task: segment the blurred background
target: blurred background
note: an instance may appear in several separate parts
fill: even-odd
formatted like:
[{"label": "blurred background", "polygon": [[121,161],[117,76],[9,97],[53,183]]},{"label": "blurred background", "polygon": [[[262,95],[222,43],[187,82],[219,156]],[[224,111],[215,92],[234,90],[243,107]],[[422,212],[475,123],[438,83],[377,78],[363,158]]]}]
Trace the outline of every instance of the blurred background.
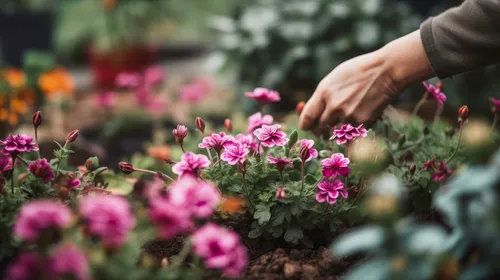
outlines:
[{"label": "blurred background", "polygon": [[[172,152],[168,145],[174,140],[169,131],[178,123],[194,126],[194,117],[200,116],[220,125],[229,116],[235,121],[255,110],[256,104],[241,98],[244,92],[257,87],[266,87],[278,90],[285,101],[272,108],[278,114],[292,110],[297,102],[306,100],[320,80],[338,64],[352,57],[377,49],[392,40],[416,29],[424,19],[460,4],[460,0],[129,0],[1,0],[0,6],[0,137],[12,132],[31,131],[31,114],[37,110],[42,110],[44,123],[40,129],[40,139],[50,146],[53,139],[63,139],[69,130],[80,129],[79,149],[85,152],[81,157],[86,160],[88,154],[98,155],[104,163],[114,164],[123,158],[134,156],[137,161],[167,158]],[[454,119],[457,107],[467,104],[475,114],[490,115],[488,96],[498,96],[500,68],[493,67],[444,81],[444,91],[449,97],[448,108]],[[403,94],[397,106],[403,110],[412,107],[422,96],[424,90],[421,85],[416,85]],[[434,108],[429,108],[429,116],[433,116]]]}]

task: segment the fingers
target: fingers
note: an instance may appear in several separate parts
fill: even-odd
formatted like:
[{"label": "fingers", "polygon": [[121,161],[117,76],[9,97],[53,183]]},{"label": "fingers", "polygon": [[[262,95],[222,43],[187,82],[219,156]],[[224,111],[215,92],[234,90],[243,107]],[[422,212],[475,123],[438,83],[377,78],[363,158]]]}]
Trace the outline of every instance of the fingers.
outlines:
[{"label": "fingers", "polygon": [[320,129],[328,126],[332,127],[341,121],[341,119],[342,115],[340,111],[332,108],[327,108],[322,114],[318,123],[318,127],[316,128]]},{"label": "fingers", "polygon": [[299,127],[303,130],[309,130],[317,126],[317,124],[321,115],[325,109],[325,103],[320,97],[318,90],[317,90],[306,104],[300,116]]}]

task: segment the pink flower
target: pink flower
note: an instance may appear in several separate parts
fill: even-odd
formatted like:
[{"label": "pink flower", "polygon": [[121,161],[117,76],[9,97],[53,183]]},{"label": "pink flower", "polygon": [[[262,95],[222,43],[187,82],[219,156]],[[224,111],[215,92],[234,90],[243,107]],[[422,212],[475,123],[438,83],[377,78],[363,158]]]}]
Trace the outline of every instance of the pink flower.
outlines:
[{"label": "pink flower", "polygon": [[148,68],[144,71],[144,83],[147,85],[152,86],[160,84],[164,81],[165,72],[162,66],[156,65],[158,66],[152,66]]},{"label": "pink flower", "polygon": [[41,279],[44,272],[44,268],[45,266],[42,260],[38,255],[33,252],[22,252],[17,258],[14,262],[10,264],[7,270],[6,279],[13,280],[30,280]]},{"label": "pink flower", "polygon": [[146,184],[144,192],[143,191],[144,196],[148,201],[149,202],[158,199],[166,199],[167,197],[167,189],[166,189],[162,178],[158,177],[155,177],[154,181],[150,182]]},{"label": "pink flower", "polygon": [[348,176],[349,172],[349,168],[348,166],[350,162],[349,158],[343,157],[345,156],[341,153],[335,153],[329,158],[324,159],[321,161],[322,169],[322,173],[325,177],[330,178],[334,178],[338,176],[339,175],[346,177]]},{"label": "pink flower", "polygon": [[255,130],[254,134],[261,142],[263,146],[269,147],[280,146],[284,146],[288,142],[288,138],[286,138],[286,134],[282,131],[280,131],[281,127],[281,125],[278,124],[274,125],[270,125],[272,126],[264,125],[260,128]]},{"label": "pink flower", "polygon": [[35,241],[44,231],[53,230],[61,230],[69,226],[72,222],[73,216],[71,210],[66,206],[51,200],[39,200],[37,201],[33,201],[26,204],[22,207],[18,217],[14,226],[14,234],[19,238],[26,241]]},{"label": "pink flower", "polygon": [[80,180],[76,178],[70,178],[68,181],[67,187],[70,189],[74,189],[80,186],[81,184],[81,180]]},{"label": "pink flower", "polygon": [[201,101],[207,96],[209,92],[207,87],[205,85],[201,84],[193,83],[195,84],[190,84],[185,86],[180,89],[180,100],[187,103],[197,103]]},{"label": "pink flower", "polygon": [[364,127],[363,129],[363,124],[358,125],[360,126],[354,127],[349,124],[343,124],[339,129],[335,129],[333,130],[333,134],[330,140],[332,140],[336,139],[337,144],[340,145],[344,144],[349,141],[354,140],[360,137],[366,137],[367,135],[367,131]]},{"label": "pink flower", "polygon": [[442,92],[440,88],[436,86],[431,84],[427,84],[426,82],[423,82],[423,84],[429,94],[433,97],[440,107],[444,106],[444,103],[447,99],[446,95]]},{"label": "pink flower", "polygon": [[237,141],[235,139],[233,136],[227,135],[223,132],[219,132],[221,133],[213,133],[209,136],[203,138],[202,143],[199,144],[199,148],[212,148],[219,154],[226,145],[233,144]]},{"label": "pink flower", "polygon": [[320,203],[324,203],[325,202],[329,204],[335,204],[340,194],[343,198],[348,198],[348,193],[345,188],[345,185],[341,181],[337,179],[333,180],[323,179],[317,186],[316,200]]},{"label": "pink flower", "polygon": [[44,158],[42,158],[29,164],[28,169],[28,171],[34,175],[35,177],[43,179],[44,183],[48,183],[54,179],[55,175],[51,167],[49,162]]},{"label": "pink flower", "polygon": [[89,279],[89,265],[87,259],[85,255],[80,249],[75,246],[71,244],[64,244],[64,245],[57,247],[53,252],[48,264],[47,268],[50,279],[65,279],[68,277],[71,279],[82,280]]},{"label": "pink flower", "polygon": [[451,176],[452,172],[452,170],[451,170],[446,167],[446,162],[441,160],[439,168],[433,175],[432,173],[432,180],[437,181],[443,181],[450,176]]},{"label": "pink flower", "polygon": [[190,175],[196,177],[202,169],[209,167],[210,163],[209,159],[205,155],[199,154],[195,154],[191,152],[186,152],[188,153],[183,154],[180,162],[176,163],[172,168],[172,172],[180,176]]},{"label": "pink flower", "polygon": [[301,140],[300,144],[301,150],[305,145],[309,150],[309,155],[305,161],[306,162],[310,161],[313,159],[318,157],[318,151],[312,147],[315,145],[313,140],[304,139],[302,140]]},{"label": "pink flower", "polygon": [[241,244],[239,236],[236,233],[214,224],[208,223],[194,232],[191,239],[193,243],[193,252],[204,259],[206,267],[210,268],[223,270],[223,271],[227,276],[236,277],[243,272],[248,263],[247,249]]},{"label": "pink flower", "polygon": [[423,168],[424,170],[435,169],[436,167],[436,158],[434,158],[428,161],[423,163]]},{"label": "pink flower", "polygon": [[235,143],[230,145],[226,145],[224,151],[221,156],[221,159],[231,165],[235,165],[244,161],[246,157],[249,152],[249,150],[246,145],[237,142]]},{"label": "pink flower", "polygon": [[14,155],[18,153],[36,151],[40,150],[31,136],[23,135],[9,135],[5,141],[0,141],[0,146],[4,146],[1,152],[5,155]]},{"label": "pink flower", "polygon": [[495,99],[497,98],[490,97],[489,100],[492,106],[492,111],[496,113],[496,112],[500,112],[500,99]]},{"label": "pink flower", "polygon": [[177,143],[182,144],[184,139],[187,135],[188,132],[186,127],[183,125],[177,125],[177,128],[172,131],[172,135],[173,134],[175,138]]},{"label": "pink flower", "polygon": [[121,246],[126,241],[128,234],[135,226],[136,222],[134,217],[131,212],[130,206],[128,202],[124,197],[112,195],[97,195],[93,196],[86,196],[80,199],[79,204],[79,211],[85,223],[87,231],[94,237],[97,237],[106,247],[116,248]]},{"label": "pink flower", "polygon": [[116,86],[120,87],[129,88],[134,88],[139,86],[141,82],[141,78],[139,74],[137,73],[127,73],[123,72],[123,73],[118,74],[115,81]]},{"label": "pink flower", "polygon": [[100,94],[96,96],[95,101],[95,105],[99,108],[105,108],[103,109],[111,108],[115,106],[117,101],[115,94],[111,91],[107,91],[105,92]]},{"label": "pink flower", "polygon": [[236,137],[236,141],[240,143],[253,150],[253,151],[257,151],[258,147],[258,142],[254,139],[253,135],[249,134],[238,134]]},{"label": "pink flower", "polygon": [[177,235],[182,234],[190,230],[193,226],[191,219],[191,212],[187,209],[183,207],[178,207],[172,204],[166,199],[157,199],[150,202],[150,207],[148,211],[148,216],[151,222],[158,228],[159,232],[159,236],[164,239],[169,239]]},{"label": "pink flower", "polygon": [[8,172],[12,170],[12,157],[10,156],[6,156],[0,153],[0,175],[6,172]]},{"label": "pink flower", "polygon": [[283,200],[286,199],[287,195],[286,192],[286,188],[282,187],[276,189],[275,198],[279,200]]},{"label": "pink flower", "polygon": [[168,193],[168,201],[177,208],[185,208],[194,216],[198,218],[207,218],[211,216],[214,210],[221,199],[221,195],[218,189],[211,183],[204,181],[199,181],[195,178],[190,176],[185,176],[170,186]]},{"label": "pink flower", "polygon": [[271,155],[269,155],[267,159],[268,162],[275,165],[277,169],[281,172],[285,169],[284,168],[288,166],[289,167],[293,168],[294,166],[291,160],[285,157],[286,158],[282,158],[278,157],[276,158]]},{"label": "pink flower", "polygon": [[265,88],[257,88],[252,92],[247,92],[246,91],[245,96],[249,98],[255,99],[261,104],[265,104],[269,102],[278,102],[282,99],[280,99],[280,95],[277,91],[273,91]]},{"label": "pink flower", "polygon": [[273,117],[270,115],[261,115],[263,114],[259,112],[252,115],[248,118],[248,127],[246,132],[248,133],[252,133],[257,129],[262,127],[262,125],[271,125],[273,122]]}]

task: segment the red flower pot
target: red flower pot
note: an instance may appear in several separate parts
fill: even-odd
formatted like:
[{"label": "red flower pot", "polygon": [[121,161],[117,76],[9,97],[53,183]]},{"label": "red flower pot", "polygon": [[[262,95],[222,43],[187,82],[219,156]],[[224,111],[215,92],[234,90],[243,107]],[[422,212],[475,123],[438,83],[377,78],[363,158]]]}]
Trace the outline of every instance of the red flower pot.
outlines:
[{"label": "red flower pot", "polygon": [[153,48],[144,46],[145,47],[135,47],[131,48],[114,50],[105,52],[99,52],[89,48],[88,54],[89,62],[92,70],[94,85],[100,88],[112,88],[114,85],[116,76],[122,72],[140,72],[155,61],[157,50]]}]

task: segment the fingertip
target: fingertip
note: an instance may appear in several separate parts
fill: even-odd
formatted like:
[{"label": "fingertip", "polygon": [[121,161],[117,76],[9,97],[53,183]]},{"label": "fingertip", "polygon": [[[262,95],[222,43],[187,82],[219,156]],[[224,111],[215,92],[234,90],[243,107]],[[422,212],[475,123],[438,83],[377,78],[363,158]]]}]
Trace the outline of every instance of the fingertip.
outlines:
[{"label": "fingertip", "polygon": [[316,97],[314,97],[318,95],[313,95],[311,98],[306,104],[300,116],[299,121],[299,128],[303,130],[309,130],[315,126],[319,120],[319,118],[323,112],[325,107],[322,101]]}]

